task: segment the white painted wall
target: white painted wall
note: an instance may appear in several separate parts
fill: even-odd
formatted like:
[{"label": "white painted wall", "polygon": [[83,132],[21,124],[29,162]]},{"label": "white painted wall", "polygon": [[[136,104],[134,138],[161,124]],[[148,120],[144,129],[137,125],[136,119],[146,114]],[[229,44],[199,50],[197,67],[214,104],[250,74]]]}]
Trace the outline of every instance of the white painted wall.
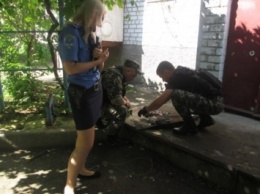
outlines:
[{"label": "white painted wall", "polygon": [[123,12],[123,8],[119,8],[118,6],[114,6],[112,10],[108,10],[107,8],[107,12],[104,19],[101,30],[101,37],[103,41],[122,42],[123,40],[123,19],[124,21]]},{"label": "white painted wall", "polygon": [[146,0],[144,6],[142,41],[142,46],[143,50],[142,61],[142,68],[145,73],[145,77],[147,80],[151,80],[157,83],[161,82],[161,80],[156,74],[156,68],[161,61],[167,60],[174,64],[176,68],[179,64],[180,65],[195,69],[196,63],[196,57],[198,37],[200,9],[200,0],[181,0],[177,1],[159,1],[155,3],[150,3]]}]

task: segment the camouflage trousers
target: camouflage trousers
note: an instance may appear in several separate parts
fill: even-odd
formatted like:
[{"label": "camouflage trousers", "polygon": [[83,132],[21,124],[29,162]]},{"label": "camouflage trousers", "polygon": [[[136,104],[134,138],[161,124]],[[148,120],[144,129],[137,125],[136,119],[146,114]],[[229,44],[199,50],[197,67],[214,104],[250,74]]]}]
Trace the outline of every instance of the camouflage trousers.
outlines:
[{"label": "camouflage trousers", "polygon": [[106,127],[103,129],[107,135],[117,135],[122,127],[124,126],[124,123],[128,115],[129,109],[125,106],[124,105],[118,106],[114,106],[110,104],[106,104],[102,106],[101,113],[101,118],[103,123]]},{"label": "camouflage trousers", "polygon": [[180,116],[185,117],[191,115],[191,112],[195,114],[203,114],[214,115],[218,114],[223,111],[224,108],[223,99],[222,97],[217,97],[214,99],[209,99],[202,96],[198,94],[189,92],[188,91],[178,90],[174,90],[172,94],[171,99],[172,103],[176,110],[180,115]]}]

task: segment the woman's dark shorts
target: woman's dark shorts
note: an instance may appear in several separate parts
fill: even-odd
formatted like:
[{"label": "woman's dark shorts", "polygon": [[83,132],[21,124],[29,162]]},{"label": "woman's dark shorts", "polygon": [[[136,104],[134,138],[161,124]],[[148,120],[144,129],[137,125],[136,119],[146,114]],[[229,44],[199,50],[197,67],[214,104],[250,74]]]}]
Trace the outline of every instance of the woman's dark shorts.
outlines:
[{"label": "woman's dark shorts", "polygon": [[93,86],[89,89],[85,89],[79,86],[72,84],[69,85],[68,91],[70,103],[76,128],[78,130],[85,130],[90,128],[94,126],[97,120],[100,116],[100,112],[101,108],[103,95],[102,87],[99,83],[97,87],[93,87]]}]

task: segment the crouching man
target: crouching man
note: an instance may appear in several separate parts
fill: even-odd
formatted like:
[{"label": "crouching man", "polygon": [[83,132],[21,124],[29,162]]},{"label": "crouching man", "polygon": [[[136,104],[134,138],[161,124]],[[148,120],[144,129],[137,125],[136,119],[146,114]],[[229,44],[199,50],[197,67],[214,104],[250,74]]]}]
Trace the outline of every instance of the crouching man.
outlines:
[{"label": "crouching man", "polygon": [[102,73],[103,98],[103,103],[101,113],[101,118],[98,120],[97,125],[98,127],[103,129],[107,134],[107,145],[111,147],[125,145],[129,142],[118,137],[120,131],[123,127],[131,106],[130,100],[126,97],[126,87],[129,83],[131,81],[139,74],[144,74],[140,71],[140,67],[137,62],[130,60],[126,60],[123,66],[114,66],[107,69]]},{"label": "crouching man", "polygon": [[[197,134],[198,129],[202,129],[210,126],[215,123],[210,115],[214,115],[218,114],[223,111],[224,105],[222,96],[220,91],[213,87],[210,83],[203,79],[199,77],[195,70],[180,66],[176,68],[168,61],[163,61],[158,65],[157,70],[157,74],[166,84],[166,90],[157,98],[147,106],[142,108],[138,113],[139,117],[148,115],[149,111],[156,110],[168,101],[171,100],[173,105],[178,113],[182,117],[184,122],[183,126],[173,129],[174,134]],[[197,127],[191,115],[191,109],[194,113],[199,115],[200,119],[198,126]]]}]

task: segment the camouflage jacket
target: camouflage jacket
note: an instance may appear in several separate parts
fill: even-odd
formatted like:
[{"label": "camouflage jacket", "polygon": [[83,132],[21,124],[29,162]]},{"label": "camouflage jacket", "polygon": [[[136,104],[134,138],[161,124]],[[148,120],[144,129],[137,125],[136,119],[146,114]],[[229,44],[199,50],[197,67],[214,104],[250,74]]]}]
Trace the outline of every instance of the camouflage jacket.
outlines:
[{"label": "camouflage jacket", "polygon": [[125,95],[126,91],[126,87],[127,83],[125,81],[123,73],[123,66],[114,66],[107,69],[102,72],[102,77],[103,97],[103,103],[105,104],[109,103],[116,106],[119,106],[123,104],[123,98]]}]

